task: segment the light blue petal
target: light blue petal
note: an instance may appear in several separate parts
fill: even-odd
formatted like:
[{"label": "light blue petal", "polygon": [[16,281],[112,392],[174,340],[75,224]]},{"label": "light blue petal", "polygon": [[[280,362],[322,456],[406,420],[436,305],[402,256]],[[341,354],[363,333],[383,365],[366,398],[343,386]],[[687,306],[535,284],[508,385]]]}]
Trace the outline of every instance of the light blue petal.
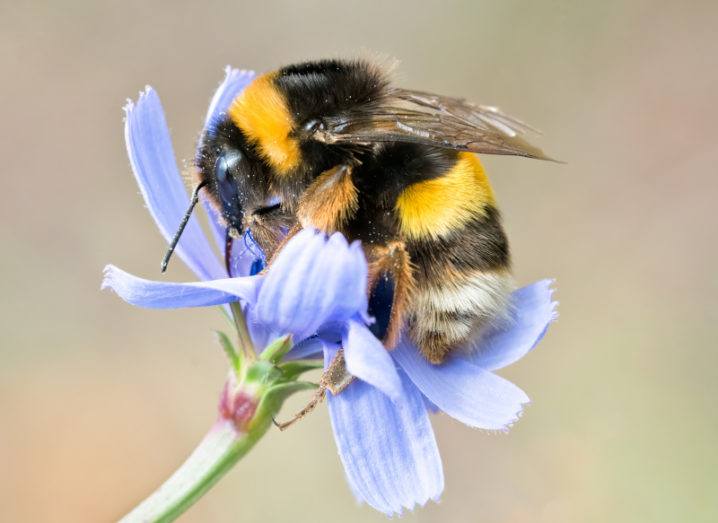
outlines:
[{"label": "light blue petal", "polygon": [[[210,102],[204,125],[204,132],[208,132],[212,126],[228,109],[231,103],[237,96],[255,77],[255,72],[235,69],[228,66],[225,69],[225,78],[215,92]],[[209,216],[212,230],[220,252],[224,252],[225,246],[225,229],[219,222],[217,214],[204,197],[202,202]],[[235,243],[232,256],[237,259],[232,262],[233,275],[246,275],[248,267],[252,260],[246,262],[243,258],[244,249]]]},{"label": "light blue petal", "polygon": [[337,343],[326,340],[319,337],[310,337],[296,344],[285,357],[286,360],[304,359],[322,356],[326,350],[337,350],[341,346]]},{"label": "light blue petal", "polygon": [[247,323],[249,333],[255,347],[260,348],[264,348],[273,340],[284,335],[275,329],[270,325],[259,323],[252,317],[251,306],[245,310],[245,316]]},{"label": "light blue petal", "polygon": [[359,243],[348,245],[342,234],[336,233],[327,239],[325,235],[311,230],[303,230],[287,243],[270,268],[260,290],[257,305],[252,309],[257,321],[275,326],[280,332],[293,334],[296,340],[301,340],[316,333],[320,326],[330,322],[342,322],[357,314],[366,316],[366,287],[367,269],[365,259]]},{"label": "light blue petal", "polygon": [[430,499],[437,501],[443,490],[444,482],[441,460],[430,422],[421,395],[411,383],[403,378],[404,391],[399,401],[394,402],[381,392],[367,383],[356,380],[337,396],[328,393],[328,406],[335,438],[350,488],[359,500],[388,515],[400,514],[404,508],[410,510],[417,505],[423,505]]},{"label": "light blue petal", "polygon": [[[174,154],[163,110],[158,96],[152,88],[147,87],[135,105],[131,101],[126,105],[125,136],[127,149],[133,171],[148,209],[164,238],[169,242],[176,230],[189,204],[189,198],[177,168]],[[190,267],[200,279],[215,279],[226,275],[212,250],[196,219],[192,217],[188,223],[176,250],[177,255]],[[162,253],[158,251],[158,261]]]},{"label": "light blue petal", "polygon": [[105,269],[102,289],[110,288],[125,301],[136,306],[159,309],[218,305],[241,300],[250,302],[254,300],[261,277],[230,278],[188,283],[178,283],[151,281],[136,277],[112,265],[108,265]]},{"label": "light blue petal", "polygon": [[342,343],[347,369],[350,374],[372,385],[394,400],[398,400],[404,390],[394,362],[388,351],[363,323],[355,320],[348,320],[346,329],[346,333],[343,337]]},{"label": "light blue petal", "polygon": [[557,303],[552,300],[552,280],[542,280],[515,291],[512,296],[512,306],[510,318],[507,322],[486,333],[468,351],[470,360],[479,366],[489,370],[500,369],[513,363],[521,358],[537,345],[545,333],[549,325],[557,316],[556,309]]},{"label": "light blue petal", "polygon": [[529,399],[523,391],[510,382],[478,366],[464,358],[454,357],[439,365],[432,365],[423,358],[416,347],[405,339],[391,353],[411,380],[426,398],[442,411],[467,425],[478,428],[498,430],[506,428],[518,419],[523,404],[528,403]]},{"label": "light blue petal", "polygon": [[422,393],[422,397],[426,408],[429,413],[434,414],[441,412],[439,408],[427,398]]},{"label": "light blue petal", "polygon": [[[226,228],[219,222],[219,214],[209,202],[205,191],[200,191],[200,200],[208,216],[208,219],[214,240],[221,256],[223,256],[225,251]],[[247,275],[247,270],[246,263],[242,263],[241,258],[239,258],[240,250],[244,248],[235,240],[232,246],[232,253],[230,259],[230,265],[233,276]],[[223,275],[227,277],[227,272],[223,258],[221,261],[222,265]]]}]

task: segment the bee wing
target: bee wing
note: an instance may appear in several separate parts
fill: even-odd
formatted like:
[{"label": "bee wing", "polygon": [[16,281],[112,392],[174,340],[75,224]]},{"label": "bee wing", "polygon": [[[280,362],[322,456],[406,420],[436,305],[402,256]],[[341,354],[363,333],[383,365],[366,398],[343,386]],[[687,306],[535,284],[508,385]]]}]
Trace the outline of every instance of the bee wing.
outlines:
[{"label": "bee wing", "polygon": [[494,107],[477,105],[462,99],[403,89],[393,89],[384,101],[357,114],[324,118],[324,128],[314,131],[314,138],[326,143],[350,143],[367,145],[380,142],[410,142],[478,153],[522,156],[547,160],[552,160],[540,149],[532,145],[523,138],[524,134],[537,131],[526,124],[503,113]]}]

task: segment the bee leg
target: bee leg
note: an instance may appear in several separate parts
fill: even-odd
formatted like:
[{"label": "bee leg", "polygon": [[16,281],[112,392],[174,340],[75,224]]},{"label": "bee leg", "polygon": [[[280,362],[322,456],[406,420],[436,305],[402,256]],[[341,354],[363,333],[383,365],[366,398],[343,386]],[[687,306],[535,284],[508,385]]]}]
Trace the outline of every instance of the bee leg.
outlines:
[{"label": "bee leg", "polygon": [[359,204],[357,189],[352,178],[353,166],[346,164],[339,164],[321,173],[304,192],[299,201],[297,212],[297,218],[304,227],[313,227],[329,234],[343,229],[347,222],[355,215]]},{"label": "bee leg", "polygon": [[339,394],[349,386],[355,377],[348,373],[344,356],[344,349],[339,349],[327,368],[325,370],[320,381],[320,385],[322,385],[334,395]]},{"label": "bee leg", "polygon": [[319,386],[310,400],[300,411],[287,421],[280,423],[273,419],[274,424],[282,431],[301,419],[314,410],[324,398],[328,389],[334,395],[341,393],[355,378],[347,372],[344,356],[343,349],[339,349],[336,354],[328,366],[323,373],[319,383]]},{"label": "bee leg", "polygon": [[349,164],[339,164],[321,173],[304,192],[300,199],[296,213],[298,223],[294,224],[287,234],[276,246],[269,256],[264,271],[270,266],[277,255],[291,238],[304,228],[315,228],[325,233],[329,234],[342,229],[348,220],[353,217],[358,207],[358,193],[352,179],[353,166]]},{"label": "bee leg", "polygon": [[382,340],[385,346],[390,349],[395,347],[398,342],[405,319],[408,303],[415,286],[414,271],[409,254],[404,243],[400,241],[393,241],[383,246],[370,248],[368,256],[371,261],[369,265],[369,311],[377,320],[375,324],[371,326],[373,333]]},{"label": "bee leg", "polygon": [[273,419],[274,425],[282,432],[314,410],[319,403],[324,399],[326,392],[326,388],[320,384],[319,388],[315,392],[313,396],[303,409],[302,409],[286,422],[278,422]]}]

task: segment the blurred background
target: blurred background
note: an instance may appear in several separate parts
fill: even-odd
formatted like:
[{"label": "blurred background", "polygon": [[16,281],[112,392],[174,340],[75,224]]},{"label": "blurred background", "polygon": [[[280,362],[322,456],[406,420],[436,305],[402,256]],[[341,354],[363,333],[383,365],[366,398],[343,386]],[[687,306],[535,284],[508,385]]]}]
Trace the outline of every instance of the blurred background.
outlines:
[{"label": "blurred background", "polygon": [[[225,324],[216,310],[150,311],[135,309],[99,288],[103,266],[110,262],[143,277],[156,278],[165,244],[143,206],[124,151],[122,105],[148,83],[161,95],[179,159],[190,159],[209,99],[227,64],[261,71],[308,58],[382,55],[399,59],[398,84],[497,105],[543,130],[539,144],[567,165],[508,158],[484,158],[505,215],[519,283],[555,276],[561,316],[536,352],[500,373],[526,390],[534,402],[510,434],[496,435],[470,429],[442,415],[433,418],[447,477],[443,499],[405,517],[406,522],[716,521],[718,517],[717,304],[716,166],[718,162],[716,2],[601,1],[383,2],[143,2],[2,2],[0,6],[0,173],[4,195],[0,210],[2,297],[0,301],[0,521],[110,521],[118,518],[159,484],[182,462],[212,423],[227,364],[211,333]],[[275,430],[183,519],[189,522],[308,521],[379,522],[386,518],[355,503],[344,480],[324,406],[285,434]],[[193,276],[176,260],[167,279],[188,280]],[[292,412],[305,398],[297,398],[286,409]]]}]

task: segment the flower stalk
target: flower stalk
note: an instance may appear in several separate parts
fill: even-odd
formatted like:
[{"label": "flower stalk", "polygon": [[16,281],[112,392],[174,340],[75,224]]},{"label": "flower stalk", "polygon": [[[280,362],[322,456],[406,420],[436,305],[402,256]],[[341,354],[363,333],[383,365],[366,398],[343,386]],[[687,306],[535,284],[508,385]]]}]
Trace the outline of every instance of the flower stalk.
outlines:
[{"label": "flower stalk", "polygon": [[237,431],[232,421],[220,418],[214,425],[189,457],[175,473],[151,495],[121,520],[122,523],[146,522],[172,522],[200,498],[229,470],[245,455],[264,434],[271,424],[258,424],[253,430],[243,433]]},{"label": "flower stalk", "polygon": [[[316,388],[316,384],[297,379],[305,372],[321,366],[320,361],[281,361],[292,346],[291,336],[283,336],[270,343],[258,357],[254,351],[248,336],[243,338],[242,333],[238,332],[241,349],[237,351],[225,333],[218,332],[218,339],[230,362],[231,368],[220,399],[218,419],[200,443],[178,470],[153,493],[122,519],[122,523],[139,522],[172,522],[199,499],[263,437],[271,426],[285,400],[294,393]],[[232,311],[238,331],[244,326],[247,334],[246,323],[240,307],[233,307]]]}]

